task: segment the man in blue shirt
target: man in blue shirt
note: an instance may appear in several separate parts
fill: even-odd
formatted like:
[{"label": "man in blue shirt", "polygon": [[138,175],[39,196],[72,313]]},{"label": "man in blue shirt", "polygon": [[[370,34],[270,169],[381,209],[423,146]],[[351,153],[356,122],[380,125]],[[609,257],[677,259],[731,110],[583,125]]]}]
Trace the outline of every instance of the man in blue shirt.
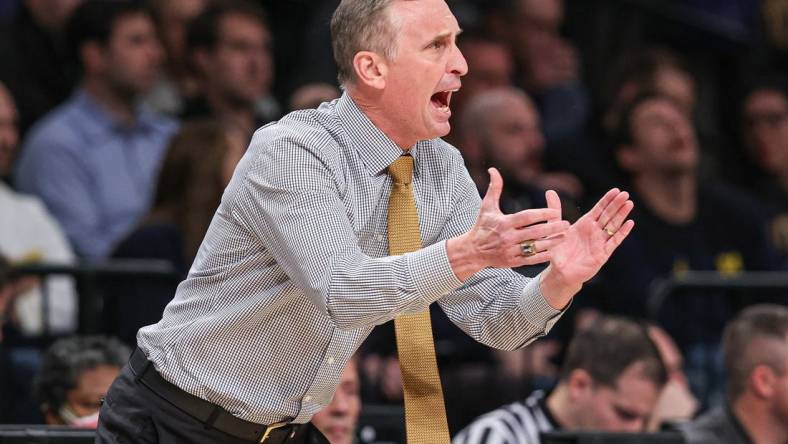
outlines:
[{"label": "man in blue shirt", "polygon": [[176,129],[175,122],[135,106],[136,97],[148,90],[157,78],[163,54],[151,18],[143,8],[130,2],[87,2],[76,11],[69,25],[68,33],[83,69],[81,85],[69,100],[46,116],[32,128],[24,144],[16,173],[16,184],[19,190],[39,196],[60,223],[78,254],[89,259],[103,258],[148,209],[159,165],[170,137]]}]

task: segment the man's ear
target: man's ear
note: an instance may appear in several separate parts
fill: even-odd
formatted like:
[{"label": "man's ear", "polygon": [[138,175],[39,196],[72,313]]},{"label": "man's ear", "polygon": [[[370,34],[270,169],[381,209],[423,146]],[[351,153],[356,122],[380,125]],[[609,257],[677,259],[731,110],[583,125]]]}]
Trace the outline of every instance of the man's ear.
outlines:
[{"label": "man's ear", "polygon": [[759,398],[772,398],[775,394],[775,387],[777,376],[771,367],[764,365],[757,365],[752,371],[748,379],[748,384],[752,392]]},{"label": "man's ear", "polygon": [[379,55],[370,51],[360,51],[354,56],[353,65],[356,76],[356,81],[361,84],[366,85],[377,90],[381,90],[385,88],[388,69],[387,61]]},{"label": "man's ear", "polygon": [[594,382],[590,374],[586,371],[582,369],[574,369],[569,375],[567,381],[567,385],[569,389],[570,396],[573,401],[576,401],[585,397],[593,390]]}]

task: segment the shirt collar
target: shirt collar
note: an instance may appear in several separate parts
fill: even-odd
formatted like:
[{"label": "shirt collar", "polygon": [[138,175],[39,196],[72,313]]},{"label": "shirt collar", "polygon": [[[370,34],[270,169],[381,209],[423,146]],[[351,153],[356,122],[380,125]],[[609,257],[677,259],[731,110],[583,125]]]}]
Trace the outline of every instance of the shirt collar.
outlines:
[{"label": "shirt collar", "polygon": [[[344,91],[336,105],[336,111],[351,140],[353,145],[371,176],[374,176],[384,172],[397,158],[403,155],[404,151],[378,128],[374,124],[358,106],[347,91]],[[414,158],[414,177],[418,175],[420,169],[419,152],[432,142],[429,141],[419,141],[408,151]]]},{"label": "shirt collar", "polygon": [[156,120],[153,115],[142,106],[135,107],[134,114],[134,124],[130,127],[116,120],[113,115],[90,94],[87,90],[80,88],[74,93],[73,102],[79,110],[87,116],[85,123],[91,126],[91,130],[98,131],[115,130],[144,131],[155,127]]}]

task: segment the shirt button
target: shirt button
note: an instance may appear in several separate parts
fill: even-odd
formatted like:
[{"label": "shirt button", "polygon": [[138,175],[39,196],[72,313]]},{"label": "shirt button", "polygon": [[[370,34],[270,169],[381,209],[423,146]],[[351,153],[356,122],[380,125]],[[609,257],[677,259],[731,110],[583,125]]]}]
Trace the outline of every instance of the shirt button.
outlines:
[{"label": "shirt button", "polygon": [[303,399],[303,401],[308,403],[309,402],[311,401],[312,397],[310,396],[305,396]]},{"label": "shirt button", "polygon": [[335,361],[334,357],[328,357],[327,359],[327,363],[330,365],[334,364]]},{"label": "shirt button", "polygon": [[382,234],[378,234],[376,235],[376,239],[378,242],[382,242],[384,239],[384,238]]}]

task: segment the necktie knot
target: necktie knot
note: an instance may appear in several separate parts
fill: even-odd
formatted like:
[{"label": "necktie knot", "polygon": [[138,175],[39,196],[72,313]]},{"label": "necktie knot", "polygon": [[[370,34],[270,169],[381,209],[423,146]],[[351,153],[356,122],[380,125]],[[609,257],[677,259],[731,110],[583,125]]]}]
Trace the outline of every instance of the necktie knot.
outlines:
[{"label": "necktie knot", "polygon": [[412,177],[414,161],[412,156],[408,155],[404,155],[400,157],[388,167],[388,171],[395,183],[400,184],[410,184],[412,181]]}]

